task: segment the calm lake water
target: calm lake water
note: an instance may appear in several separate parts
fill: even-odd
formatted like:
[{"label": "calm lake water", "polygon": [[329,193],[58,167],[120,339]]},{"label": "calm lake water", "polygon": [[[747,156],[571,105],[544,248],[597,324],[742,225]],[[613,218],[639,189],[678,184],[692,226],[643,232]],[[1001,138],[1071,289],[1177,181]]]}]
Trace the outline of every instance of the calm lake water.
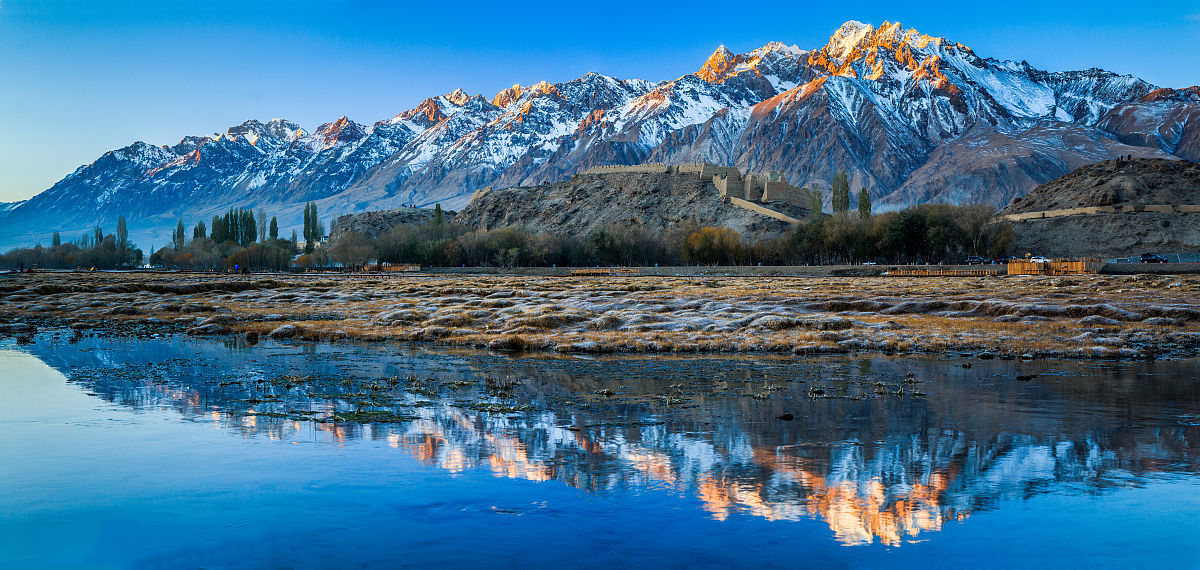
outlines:
[{"label": "calm lake water", "polygon": [[81,339],[58,334],[26,346],[0,340],[0,568],[314,568],[473,567],[913,567],[1200,567],[1200,362],[1023,362],[959,358],[623,357],[529,356],[360,344],[244,344],[175,339]]}]

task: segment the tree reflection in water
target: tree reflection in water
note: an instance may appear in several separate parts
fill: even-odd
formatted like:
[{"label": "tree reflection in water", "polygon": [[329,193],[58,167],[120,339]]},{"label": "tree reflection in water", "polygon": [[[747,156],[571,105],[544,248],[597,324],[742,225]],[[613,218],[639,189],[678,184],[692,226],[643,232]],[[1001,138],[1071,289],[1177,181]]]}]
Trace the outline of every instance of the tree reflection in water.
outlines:
[{"label": "tree reflection in water", "polygon": [[[524,357],[464,351],[433,351],[361,345],[245,345],[169,340],[92,340],[72,345],[45,341],[26,348],[102,399],[132,407],[169,407],[188,419],[210,421],[244,437],[321,440],[334,444],[360,438],[377,440],[447,471],[487,470],[501,477],[558,482],[589,491],[665,489],[695,497],[716,520],[742,513],[775,521],[813,518],[825,521],[842,544],[897,544],[1007,501],[1056,490],[1102,494],[1105,488],[1135,486],[1156,473],[1200,471],[1194,441],[1200,439],[1200,422],[1194,414],[1200,399],[1197,362],[1070,363],[978,361],[968,371],[956,359],[715,357]],[[1014,377],[1037,373],[1035,382],[1014,381]]]}]

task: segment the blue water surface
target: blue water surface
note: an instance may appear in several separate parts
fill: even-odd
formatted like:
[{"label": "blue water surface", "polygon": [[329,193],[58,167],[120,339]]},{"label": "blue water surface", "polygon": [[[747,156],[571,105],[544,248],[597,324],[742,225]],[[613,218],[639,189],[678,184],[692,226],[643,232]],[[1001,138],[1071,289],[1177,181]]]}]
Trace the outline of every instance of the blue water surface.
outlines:
[{"label": "blue water surface", "polygon": [[[978,362],[969,372],[947,359],[612,358],[599,360],[421,350],[399,347],[265,344],[253,347],[176,339],[94,340],[71,344],[50,338],[28,346],[0,346],[0,568],[138,568],[653,567],[1200,567],[1200,412],[1195,363],[1044,363]],[[296,407],[325,412],[346,405],[342,400],[284,391],[281,401],[251,402],[231,381],[311,374],[334,386],[336,373],[374,378],[413,375],[459,382],[396,395],[410,419],[384,423],[319,421],[254,413]],[[501,376],[517,380],[513,392],[471,394],[469,382]],[[900,387],[908,371],[922,379],[903,396],[875,393],[875,382]],[[1034,382],[1015,382],[1012,376],[1035,368]],[[701,392],[700,383],[721,383],[725,391]],[[507,406],[481,409],[480,398]],[[607,386],[616,396],[595,395]]]}]

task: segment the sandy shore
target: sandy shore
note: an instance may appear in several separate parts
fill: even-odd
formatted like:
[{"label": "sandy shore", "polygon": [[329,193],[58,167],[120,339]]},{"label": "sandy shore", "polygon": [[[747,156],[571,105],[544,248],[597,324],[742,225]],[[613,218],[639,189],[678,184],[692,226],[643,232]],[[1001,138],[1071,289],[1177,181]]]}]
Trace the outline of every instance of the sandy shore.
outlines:
[{"label": "sandy shore", "polygon": [[569,277],[480,275],[312,276],[244,276],[144,273],[45,273],[0,277],[0,332],[28,342],[36,329],[68,327],[77,335],[100,334],[145,335],[175,333],[326,340],[349,339],[419,342],[509,350],[544,350],[566,352],[788,352],[796,355],[851,352],[908,353],[968,352],[985,357],[1130,358],[1191,357],[1200,351],[1200,276],[1114,276],[941,278],[708,276]]}]

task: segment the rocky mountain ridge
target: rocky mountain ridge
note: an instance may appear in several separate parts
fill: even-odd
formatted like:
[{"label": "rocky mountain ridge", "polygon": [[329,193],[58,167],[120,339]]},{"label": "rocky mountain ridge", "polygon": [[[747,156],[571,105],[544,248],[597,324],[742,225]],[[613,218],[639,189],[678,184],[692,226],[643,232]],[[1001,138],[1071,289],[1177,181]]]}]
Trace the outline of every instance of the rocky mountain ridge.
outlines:
[{"label": "rocky mountain ridge", "polygon": [[267,207],[287,227],[298,223],[303,203],[316,200],[321,211],[332,215],[413,205],[463,208],[475,190],[555,183],[598,164],[713,162],[751,172],[781,171],[792,184],[827,189],[834,174],[845,167],[855,188],[866,185],[879,210],[932,201],[989,203],[999,207],[1039,185],[1089,163],[1123,155],[1200,160],[1200,89],[1166,89],[1097,69],[1049,73],[1026,64],[980,57],[967,46],[887,22],[878,27],[849,21],[814,52],[775,42],[741,55],[721,46],[695,71],[670,81],[621,80],[592,72],[568,82],[507,87],[490,98],[457,90],[427,99],[413,109],[366,126],[342,116],[309,132],[286,120],[248,121],[216,135],[186,137],[175,145],[158,147],[140,142],[105,154],[26,202],[0,214],[0,243],[27,244],[55,230],[83,231],[98,223],[111,227],[118,215],[127,216],[135,239],[164,242],[177,216],[191,222],[234,207]]}]

